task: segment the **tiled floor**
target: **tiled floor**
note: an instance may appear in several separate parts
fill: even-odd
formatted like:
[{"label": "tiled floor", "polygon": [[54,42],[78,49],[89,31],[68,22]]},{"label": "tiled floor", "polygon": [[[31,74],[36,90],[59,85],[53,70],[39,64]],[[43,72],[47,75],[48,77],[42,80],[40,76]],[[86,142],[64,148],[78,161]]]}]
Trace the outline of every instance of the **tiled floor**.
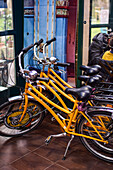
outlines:
[{"label": "tiled floor", "polygon": [[50,117],[48,114],[40,127],[33,131],[23,136],[16,138],[11,138],[9,139],[0,137],[0,169],[3,170],[68,170],[101,170],[99,169],[106,170],[113,170],[113,164],[107,163],[101,160],[100,160],[87,151],[81,143],[78,137],[75,137],[74,141],[72,143],[69,151],[68,152],[66,160],[62,160],[66,145],[69,139],[69,137],[60,138],[56,138],[52,140],[50,144],[47,147],[44,142],[47,136],[51,134],[56,134],[61,132],[56,122],[51,122]]},{"label": "tiled floor", "polygon": [[68,82],[71,86],[75,87],[76,86],[75,83],[75,78],[71,77],[68,77]]}]

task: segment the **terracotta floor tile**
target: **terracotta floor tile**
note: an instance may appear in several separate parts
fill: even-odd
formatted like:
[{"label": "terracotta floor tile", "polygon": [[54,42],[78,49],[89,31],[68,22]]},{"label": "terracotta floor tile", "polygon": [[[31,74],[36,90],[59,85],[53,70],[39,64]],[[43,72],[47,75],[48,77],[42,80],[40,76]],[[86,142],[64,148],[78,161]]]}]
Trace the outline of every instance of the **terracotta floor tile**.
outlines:
[{"label": "terracotta floor tile", "polygon": [[[62,145],[66,147],[68,143],[71,138],[70,136],[64,136],[66,137],[54,138],[55,139],[54,142],[56,143],[60,143],[58,144]],[[72,148],[76,146],[77,147],[78,145],[78,148],[80,144],[81,146],[81,140],[80,142],[79,137],[75,136],[71,143],[70,148]]]},{"label": "terracotta floor tile", "polygon": [[59,127],[56,122],[53,122],[50,120],[52,116],[48,115],[47,116],[40,126],[35,130],[27,134],[20,137],[14,138],[10,138],[0,137],[0,166],[1,170],[32,170],[47,170],[66,170],[64,169],[73,170],[101,170],[99,169],[106,170],[112,170],[113,168],[113,164],[108,163],[99,159],[93,155],[83,146],[78,137],[75,137],[70,146],[70,148],[68,151],[66,160],[62,160],[67,144],[70,139],[70,137],[66,137],[54,138],[52,140],[48,146],[45,145],[45,139],[50,135],[55,134],[62,133],[61,129]]},{"label": "terracotta floor tile", "polygon": [[39,129],[37,129],[38,133],[41,135],[46,138],[47,137],[50,135],[61,133],[62,133],[60,128],[58,128],[60,127],[53,123],[52,124],[50,123],[43,122]]},{"label": "terracotta floor tile", "polygon": [[46,158],[47,158],[52,161],[55,162],[62,159],[63,157],[63,155],[65,151],[65,146],[59,145],[59,143],[56,144],[56,143],[53,142],[55,141],[51,141],[49,145],[45,145],[34,151],[34,153],[36,153]]},{"label": "terracotta floor tile", "polygon": [[24,148],[28,148],[27,149],[32,151],[40,147],[40,146],[45,144],[45,138],[44,137],[40,135],[35,133],[36,134],[31,134],[33,135],[29,134],[27,135],[17,139],[16,141],[15,139],[15,143],[20,146],[23,146]]},{"label": "terracotta floor tile", "polygon": [[0,161],[0,167],[3,167],[5,164],[5,162],[1,160]]},{"label": "terracotta floor tile", "polygon": [[68,169],[56,164],[53,165],[46,169],[47,170],[70,170]]},{"label": "terracotta floor tile", "polygon": [[14,168],[10,165],[6,166],[4,166],[1,168],[0,169],[1,170],[16,170],[18,169]]},{"label": "terracotta floor tile", "polygon": [[[99,159],[92,154],[84,148],[84,147],[81,143],[81,146],[80,144],[78,148],[78,146],[73,149],[73,152],[70,153],[70,151],[68,152],[66,160],[62,161],[64,160],[58,160],[57,163],[58,164],[67,168],[71,170],[74,170],[76,168],[78,170],[82,169],[85,170],[96,170],[94,169],[98,170],[97,169],[99,166],[99,170],[100,170],[101,167],[102,169],[103,170],[107,170],[106,168],[110,169],[108,168],[108,164],[108,163]],[[113,169],[113,165],[111,164],[110,164],[112,166],[109,166],[111,169],[109,170]],[[100,165],[100,166],[98,165],[99,163]]]},{"label": "terracotta floor tile", "polygon": [[[8,141],[9,142],[11,138],[9,137],[4,137],[0,136],[0,145],[1,145]],[[12,142],[12,141],[11,140],[11,142]]]},{"label": "terracotta floor tile", "polygon": [[12,163],[11,166],[12,166],[18,170],[43,170],[50,166],[51,164],[52,166],[52,162],[46,159],[44,159],[44,158],[37,155],[33,153],[30,153],[28,154],[22,158]]},{"label": "terracotta floor tile", "polygon": [[13,161],[24,155],[29,152],[29,150],[21,145],[13,142],[8,142],[10,143],[4,143],[4,144],[0,146],[0,161],[3,161],[5,165],[6,164],[11,163]]}]

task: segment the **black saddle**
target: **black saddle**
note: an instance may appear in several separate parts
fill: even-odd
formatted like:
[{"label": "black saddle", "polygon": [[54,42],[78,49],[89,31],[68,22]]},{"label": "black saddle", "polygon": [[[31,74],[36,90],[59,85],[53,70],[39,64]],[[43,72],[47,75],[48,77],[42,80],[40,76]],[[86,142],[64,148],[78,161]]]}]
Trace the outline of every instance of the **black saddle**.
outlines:
[{"label": "black saddle", "polygon": [[87,82],[89,80],[90,76],[85,75],[81,75],[77,78],[81,81]]},{"label": "black saddle", "polygon": [[95,68],[99,70],[101,70],[101,66],[99,65],[95,65],[89,66],[81,65],[80,68],[81,70],[86,71],[87,69],[91,69]]},{"label": "black saddle", "polygon": [[79,101],[81,101],[86,102],[89,98],[91,94],[92,90],[93,89],[89,86],[84,86],[80,88],[66,88],[65,93],[74,95],[77,99]]},{"label": "black saddle", "polygon": [[88,84],[86,85],[89,85],[93,87],[97,84],[100,83],[100,82],[102,78],[103,77],[99,75],[91,76],[82,75],[77,78],[81,81],[85,81],[84,82]]},{"label": "black saddle", "polygon": [[81,64],[80,69],[84,71],[86,75],[90,75],[90,76],[98,74],[101,69],[101,66],[97,65],[89,66],[82,65]]},{"label": "black saddle", "polygon": [[91,78],[87,81],[87,85],[90,85],[91,87],[95,87],[96,84],[100,83],[100,79],[97,77],[93,77]]}]

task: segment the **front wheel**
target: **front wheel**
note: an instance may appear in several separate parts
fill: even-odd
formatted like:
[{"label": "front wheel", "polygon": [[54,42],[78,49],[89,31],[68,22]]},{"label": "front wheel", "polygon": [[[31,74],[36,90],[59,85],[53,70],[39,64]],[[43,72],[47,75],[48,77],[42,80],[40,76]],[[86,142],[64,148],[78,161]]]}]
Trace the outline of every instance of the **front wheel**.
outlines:
[{"label": "front wheel", "polygon": [[[80,139],[84,146],[92,153],[99,158],[108,162],[113,162],[113,137],[112,130],[110,130],[109,126],[112,121],[111,116],[112,113],[111,112],[99,111],[94,111],[89,113],[88,113],[91,119],[92,123],[96,128],[104,139],[107,140],[108,140],[108,144],[102,143],[104,142],[99,142],[95,140],[89,139],[84,137],[80,137]],[[83,134],[88,136],[93,137],[100,139],[100,137],[98,135],[87,120],[84,118],[82,118],[78,126],[78,130],[80,134]]]},{"label": "front wheel", "polygon": [[26,112],[22,120],[20,122],[21,115],[23,114],[24,106],[24,99],[18,99],[20,100],[15,100],[10,102],[6,102],[5,104],[0,107],[0,135],[3,136],[9,137],[18,136],[26,133],[34,129],[40,125],[44,118],[45,114],[45,110],[43,106],[39,103],[36,101],[30,99],[28,102],[28,104]]}]

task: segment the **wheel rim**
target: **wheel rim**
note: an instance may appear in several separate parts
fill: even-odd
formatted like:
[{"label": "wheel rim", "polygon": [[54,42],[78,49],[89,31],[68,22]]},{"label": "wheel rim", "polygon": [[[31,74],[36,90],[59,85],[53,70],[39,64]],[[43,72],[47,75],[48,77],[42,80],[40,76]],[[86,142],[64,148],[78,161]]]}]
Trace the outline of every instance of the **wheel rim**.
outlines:
[{"label": "wheel rim", "polygon": [[[107,144],[109,145],[103,145],[105,144],[101,142],[101,143],[97,141],[91,140],[86,138],[80,137],[81,140],[85,147],[92,153],[96,156],[99,157],[99,158],[109,162],[113,162],[113,144],[111,145]],[[85,125],[86,127],[87,122],[88,121],[84,119],[84,120],[81,125],[81,128],[79,129],[79,133],[81,133],[85,135],[89,135],[95,137],[96,137],[93,131],[92,133],[91,130],[91,128],[90,130],[88,126],[87,132],[86,130],[83,130],[87,128],[83,126]],[[107,115],[103,115],[104,117]],[[102,131],[101,128],[100,130]],[[90,133],[88,132],[89,131],[90,131]],[[102,116],[101,114],[100,116]],[[98,144],[98,148],[97,146]],[[102,132],[101,133],[102,135]]]}]

